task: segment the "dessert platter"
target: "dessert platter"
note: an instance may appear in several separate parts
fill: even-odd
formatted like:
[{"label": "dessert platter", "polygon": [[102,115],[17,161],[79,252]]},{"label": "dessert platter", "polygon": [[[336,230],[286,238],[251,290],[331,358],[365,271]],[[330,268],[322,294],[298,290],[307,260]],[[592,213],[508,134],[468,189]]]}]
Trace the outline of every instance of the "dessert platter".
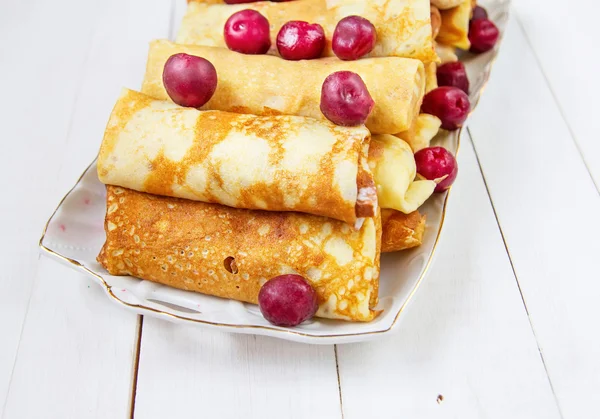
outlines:
[{"label": "dessert platter", "polygon": [[470,0],[296,0],[286,1],[190,0],[176,39],[151,41],[142,89],[122,88],[103,133],[98,133],[99,155],[63,199],[47,224],[40,242],[41,251],[96,280],[112,300],[138,313],[226,331],[266,335],[308,343],[344,343],[364,340],[390,333],[428,270],[441,232],[450,188],[458,173],[456,158],[462,126],[475,106],[488,77],[508,15],[507,0],[476,4]]}]

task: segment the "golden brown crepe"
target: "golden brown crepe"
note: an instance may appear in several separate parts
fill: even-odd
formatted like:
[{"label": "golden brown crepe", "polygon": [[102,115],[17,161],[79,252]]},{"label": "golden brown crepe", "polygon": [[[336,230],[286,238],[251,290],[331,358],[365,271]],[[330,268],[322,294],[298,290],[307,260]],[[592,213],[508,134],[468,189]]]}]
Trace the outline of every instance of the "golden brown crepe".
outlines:
[{"label": "golden brown crepe", "polygon": [[382,252],[392,252],[404,250],[422,245],[423,235],[425,230],[426,218],[417,211],[407,214],[392,210],[386,209],[381,210],[382,232]]},{"label": "golden brown crepe", "polygon": [[170,102],[159,101],[140,93],[124,89],[111,115],[103,141],[98,160],[99,179],[104,183],[155,194],[221,204],[238,208],[261,209],[273,211],[295,211],[325,216],[353,224],[365,217],[372,217],[376,214],[377,202],[375,184],[367,162],[370,134],[365,127],[343,127],[309,118],[282,115],[265,117],[180,107]]},{"label": "golden brown crepe", "polygon": [[[319,23],[324,29],[327,41],[324,55],[332,57],[331,40],[335,27],[342,18],[352,15],[359,15],[371,21],[377,30],[377,43],[369,56],[374,57],[396,56],[419,59],[424,62],[436,61],[432,40],[432,31],[430,23],[430,0],[296,0],[287,2],[261,2],[232,5],[191,2],[184,17],[176,42],[180,44],[193,44],[211,46],[226,47],[223,30],[226,21],[235,12],[246,9],[257,10],[269,20],[271,27],[271,39],[275,40],[280,28],[290,20],[301,20],[313,23]],[[275,41],[270,53],[276,54]]]},{"label": "golden brown crepe", "polygon": [[317,313],[319,317],[370,322],[377,314],[373,309],[377,302],[381,229],[379,216],[367,219],[360,230],[355,230],[345,223],[321,217],[291,212],[272,212],[244,210],[174,198],[156,196],[107,185],[107,213],[105,223],[107,239],[97,260],[113,275],[130,275],[178,288],[256,304],[260,287],[268,280],[280,274],[295,273],[309,279],[317,294],[319,306]]},{"label": "golden brown crepe", "polygon": [[326,120],[320,110],[321,88],[326,77],[336,71],[351,71],[360,74],[376,104],[365,125],[374,134],[394,134],[408,129],[419,111],[424,93],[425,76],[423,64],[417,60],[394,57],[343,61],[333,58],[298,61],[288,61],[265,55],[246,55],[219,48],[173,44],[168,41],[160,40],[151,42],[142,92],[158,99],[170,100],[162,81],[163,68],[168,58],[177,53],[185,53],[206,58],[215,66],[218,76],[217,89],[212,99],[201,108],[259,115],[283,114],[305,116]]},{"label": "golden brown crepe", "polygon": [[449,9],[440,11],[441,13],[442,22],[436,41],[443,44],[467,50],[470,48],[470,42],[468,38],[469,22],[471,17],[472,9],[471,0],[462,0],[459,6]]}]

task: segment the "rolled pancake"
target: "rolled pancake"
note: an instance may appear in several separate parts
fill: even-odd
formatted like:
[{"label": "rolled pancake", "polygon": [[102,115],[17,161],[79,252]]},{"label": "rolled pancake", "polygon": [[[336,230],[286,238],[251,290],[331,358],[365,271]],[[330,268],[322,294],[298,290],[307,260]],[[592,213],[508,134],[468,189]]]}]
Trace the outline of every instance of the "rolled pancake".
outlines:
[{"label": "rolled pancake", "polygon": [[378,135],[372,137],[369,153],[368,162],[375,178],[379,207],[393,209],[406,214],[410,213],[418,209],[431,195],[437,184],[430,180],[415,180],[417,171],[413,151],[407,143],[397,137],[390,135]]},{"label": "rolled pancake", "polygon": [[263,117],[216,111],[201,111],[191,108],[183,108],[169,102],[155,100],[144,94],[124,89],[110,117],[98,158],[98,176],[103,183],[155,194],[221,204],[237,208],[262,209],[273,211],[295,211],[329,217],[353,224],[375,215],[377,206],[376,188],[367,162],[370,134],[365,127],[343,127],[309,118],[290,116]]},{"label": "rolled pancake", "polygon": [[423,64],[417,60],[394,57],[343,61],[333,58],[297,61],[289,61],[266,55],[244,55],[221,48],[173,44],[165,39],[151,42],[142,92],[158,99],[170,100],[162,81],[163,68],[168,58],[174,54],[185,53],[205,58],[215,66],[218,76],[217,89],[210,101],[201,108],[259,115],[285,114],[311,117],[322,120],[327,120],[320,110],[321,88],[326,77],[337,71],[351,71],[360,75],[374,100],[375,106],[366,122],[367,128],[373,133],[394,134],[408,129],[419,110],[424,93],[425,75]]},{"label": "rolled pancake", "polygon": [[[460,5],[462,0],[431,0],[431,5],[436,7],[440,10],[444,10],[456,7]],[[212,0],[212,2],[217,2],[216,0]]]},{"label": "rolled pancake", "polygon": [[469,22],[471,17],[472,9],[471,0],[463,0],[459,6],[446,10],[440,10],[442,21],[439,32],[436,40],[443,44],[456,47],[467,51],[470,47],[470,42],[468,38]]},{"label": "rolled pancake", "polygon": [[382,234],[382,244],[381,251],[384,253],[404,250],[415,247],[420,246],[422,243],[426,222],[426,217],[417,211],[407,214],[392,210],[386,209],[381,210]]},{"label": "rolled pancake", "polygon": [[269,279],[281,274],[296,273],[308,279],[316,290],[319,306],[316,316],[336,319],[371,321],[377,314],[372,309],[377,303],[381,230],[379,216],[367,219],[360,230],[355,230],[343,222],[315,216],[290,212],[249,211],[181,199],[150,195],[123,188],[107,186],[106,242],[97,259],[112,275],[130,275],[178,288],[256,304],[260,287]]},{"label": "rolled pancake", "polygon": [[377,33],[376,45],[368,57],[384,57],[393,56],[419,59],[424,62],[437,61],[433,47],[429,0],[297,0],[288,2],[258,2],[233,5],[193,2],[189,4],[176,40],[180,44],[191,44],[222,47],[226,48],[223,32],[226,21],[235,12],[246,9],[257,10],[270,21],[272,43],[271,53],[276,55],[277,49],[274,41],[281,27],[290,20],[300,20],[319,24],[323,27],[327,42],[323,56],[334,56],[331,46],[331,41],[335,27],[342,18],[352,15],[358,15],[368,19],[375,26]]},{"label": "rolled pancake", "polygon": [[441,125],[441,120],[433,115],[422,113],[416,118],[414,123],[409,130],[396,135],[408,144],[414,153],[424,148],[429,147],[432,139],[436,136],[440,129]]}]

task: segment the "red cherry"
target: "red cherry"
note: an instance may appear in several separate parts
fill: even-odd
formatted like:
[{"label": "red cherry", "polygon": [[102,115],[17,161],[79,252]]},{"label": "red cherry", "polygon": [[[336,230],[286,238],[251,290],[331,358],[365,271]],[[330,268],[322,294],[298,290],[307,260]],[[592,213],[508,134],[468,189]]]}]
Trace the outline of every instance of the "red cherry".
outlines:
[{"label": "red cherry", "polygon": [[454,62],[449,62],[439,66],[437,69],[437,81],[439,86],[453,86],[462,90],[468,94],[469,92],[469,82],[464,64],[459,61]]},{"label": "red cherry", "polygon": [[485,8],[476,5],[472,12],[472,15],[471,20],[482,19],[486,19],[488,18],[488,14]]},{"label": "red cherry", "polygon": [[197,108],[202,106],[212,98],[217,86],[217,74],[214,66],[207,60],[201,57],[190,55],[184,53],[180,53],[171,56],[166,62],[163,71],[163,84],[169,96],[177,105]]},{"label": "red cherry", "polygon": [[340,71],[330,74],[325,80],[322,87],[320,108],[325,117],[335,124],[343,126],[354,126],[364,124],[368,117],[374,106],[374,102],[363,80],[358,74],[348,71]]},{"label": "red cherry", "polygon": [[442,192],[448,189],[454,182],[457,176],[458,170],[457,161],[449,151],[442,147],[429,147],[418,151],[415,155],[415,160],[417,168],[417,172],[428,180],[434,180],[442,178],[446,176],[435,188],[435,192]]},{"label": "red cherry", "polygon": [[225,0],[225,3],[228,4],[237,4],[250,3],[255,2],[260,0]]},{"label": "red cherry", "polygon": [[360,58],[371,52],[376,44],[376,29],[370,21],[360,16],[348,16],[339,21],[334,31],[332,42],[332,47],[333,51],[337,57],[343,60],[355,60]]},{"label": "red cherry", "polygon": [[469,32],[468,36],[471,43],[470,52],[477,53],[482,53],[488,51],[494,47],[499,37],[499,31],[493,22],[487,19],[478,19],[470,21]]},{"label": "red cherry", "polygon": [[438,117],[442,122],[442,128],[449,130],[454,130],[462,126],[467,117],[470,110],[470,104],[468,96],[461,89],[454,87],[445,86],[436,88],[425,95],[421,108],[421,111]]},{"label": "red cherry", "polygon": [[283,26],[278,33],[276,43],[278,51],[282,58],[289,60],[316,59],[320,57],[325,46],[325,34],[321,25],[317,24],[312,24],[302,21],[290,21]]},{"label": "red cherry", "polygon": [[300,275],[290,274],[278,276],[266,282],[260,289],[258,299],[260,309],[263,315],[268,321],[277,326],[292,327],[297,325],[313,317],[318,308],[316,293],[309,283]]},{"label": "red cherry", "polygon": [[235,13],[229,17],[225,24],[224,31],[224,37],[228,48],[234,51],[246,54],[265,54],[271,46],[269,23],[267,19],[260,13],[251,9],[247,9]]}]

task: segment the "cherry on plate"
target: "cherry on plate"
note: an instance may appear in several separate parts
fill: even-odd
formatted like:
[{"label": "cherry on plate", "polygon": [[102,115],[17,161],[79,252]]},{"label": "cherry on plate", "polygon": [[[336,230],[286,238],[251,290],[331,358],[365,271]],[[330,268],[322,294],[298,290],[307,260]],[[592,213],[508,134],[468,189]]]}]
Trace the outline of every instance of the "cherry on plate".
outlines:
[{"label": "cherry on plate", "polygon": [[488,18],[488,14],[485,8],[484,8],[480,6],[476,6],[473,8],[471,20],[482,19],[486,19]]},{"label": "cherry on plate", "polygon": [[454,130],[462,126],[467,117],[470,110],[470,103],[467,94],[457,87],[444,86],[434,89],[425,95],[421,108],[422,112],[436,116],[442,121],[442,128],[448,130]]},{"label": "cherry on plate", "polygon": [[246,54],[266,54],[271,46],[269,22],[263,15],[254,10],[247,9],[232,14],[226,22],[224,28],[224,37],[228,48],[234,51]]},{"label": "cherry on plate", "polygon": [[454,62],[449,62],[439,66],[437,69],[437,81],[439,86],[453,86],[458,88],[468,94],[469,92],[469,82],[464,64],[459,61]]},{"label": "cherry on plate", "polygon": [[493,22],[488,19],[478,19],[470,21],[469,32],[468,36],[471,44],[470,52],[477,53],[482,53],[488,51],[494,47],[499,37],[499,31]]},{"label": "cherry on plate", "polygon": [[197,108],[202,106],[212,98],[217,86],[217,75],[215,67],[207,60],[201,57],[190,55],[183,53],[179,53],[169,57],[165,64],[163,71],[163,83],[166,91],[170,98],[178,105]]},{"label": "cherry on plate", "polygon": [[446,149],[442,147],[428,147],[415,153],[415,160],[417,168],[417,172],[428,180],[434,180],[444,178],[436,185],[435,192],[442,192],[448,189],[454,182],[457,176],[458,170],[457,162],[454,156]]},{"label": "cherry on plate", "polygon": [[372,110],[375,104],[362,78],[356,73],[348,71],[339,71],[331,74],[326,78],[322,86],[320,107],[321,111],[326,118],[337,125],[346,126],[355,126],[364,124]]},{"label": "cherry on plate", "polygon": [[291,327],[295,326],[313,317],[318,308],[317,297],[313,288],[301,275],[289,274],[275,277],[264,284],[259,291],[258,299],[259,307],[264,317],[271,323],[278,326]]},{"label": "cherry on plate", "polygon": [[316,59],[320,57],[325,46],[325,34],[321,25],[317,24],[310,24],[304,21],[289,21],[280,30],[277,36],[276,43],[278,51],[282,58],[289,60]]},{"label": "cherry on plate", "polygon": [[335,28],[332,40],[332,47],[333,51],[337,57],[343,60],[356,60],[366,55],[372,51],[376,43],[376,29],[370,21],[360,16],[349,16],[340,20]]}]

